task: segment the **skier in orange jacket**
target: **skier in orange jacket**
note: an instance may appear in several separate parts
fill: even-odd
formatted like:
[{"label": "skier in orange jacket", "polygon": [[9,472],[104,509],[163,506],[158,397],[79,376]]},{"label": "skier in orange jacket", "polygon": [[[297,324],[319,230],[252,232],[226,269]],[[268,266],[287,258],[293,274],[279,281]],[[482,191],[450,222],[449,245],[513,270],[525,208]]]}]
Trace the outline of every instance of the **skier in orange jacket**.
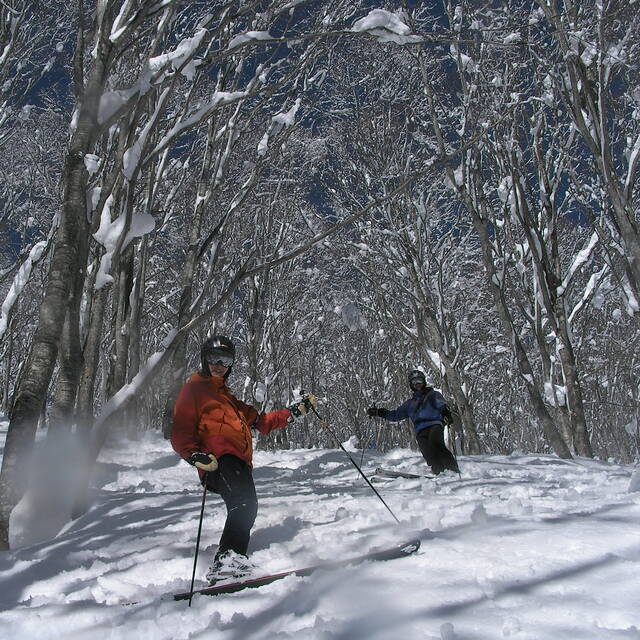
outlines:
[{"label": "skier in orange jacket", "polygon": [[227,507],[227,517],[213,565],[206,576],[211,584],[226,576],[240,577],[249,573],[250,567],[246,557],[250,534],[257,512],[257,499],[252,473],[252,427],[264,434],[285,426],[298,416],[304,415],[318,404],[314,395],[307,395],[299,402],[288,408],[261,414],[253,407],[242,402],[231,393],[226,383],[235,359],[235,345],[228,337],[215,335],[205,341],[201,349],[201,371],[192,374],[180,391],[176,402],[170,439],[174,450],[189,463],[197,468],[202,482],[208,489],[221,495]]}]

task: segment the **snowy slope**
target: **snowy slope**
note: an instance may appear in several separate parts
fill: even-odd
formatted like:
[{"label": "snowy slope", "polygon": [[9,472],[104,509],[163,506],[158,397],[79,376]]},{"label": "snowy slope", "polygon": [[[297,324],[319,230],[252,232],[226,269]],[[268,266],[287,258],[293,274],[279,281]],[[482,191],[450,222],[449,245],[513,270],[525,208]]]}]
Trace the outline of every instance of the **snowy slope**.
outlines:
[{"label": "snowy slope", "polygon": [[[633,467],[582,459],[567,462],[547,455],[481,456],[461,457],[462,479],[452,473],[434,480],[387,480],[376,485],[403,523],[398,527],[339,450],[302,450],[256,454],[255,474],[261,505],[251,544],[253,560],[267,572],[308,565],[325,558],[348,557],[419,534],[423,549],[410,558],[319,573],[307,578],[291,577],[263,588],[215,598],[196,597],[192,605],[159,599],[162,594],[188,589],[201,497],[193,469],[179,461],[163,438],[149,433],[142,441],[111,445],[101,458],[94,508],[51,541],[0,554],[0,639],[78,638],[145,639],[219,638],[226,640],[251,638],[356,639],[419,639],[472,640],[497,638],[575,640],[640,637],[640,492],[629,490]],[[198,575],[201,580],[215,549],[224,519],[224,508],[217,496],[209,496]],[[427,470],[415,452],[398,449],[386,455],[366,453],[363,466],[369,474],[378,466],[422,473]]]}]

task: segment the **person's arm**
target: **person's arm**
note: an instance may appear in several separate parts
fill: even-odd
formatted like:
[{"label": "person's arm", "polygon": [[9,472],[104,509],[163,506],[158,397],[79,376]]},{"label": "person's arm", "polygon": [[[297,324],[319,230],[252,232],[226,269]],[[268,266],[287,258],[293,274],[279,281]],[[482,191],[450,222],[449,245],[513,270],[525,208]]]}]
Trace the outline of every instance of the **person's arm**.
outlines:
[{"label": "person's arm", "polygon": [[244,405],[244,406],[256,413],[257,419],[254,420],[252,426],[265,435],[276,429],[282,428],[291,422],[292,418],[303,416],[316,407],[317,403],[316,397],[312,394],[303,396],[301,401],[293,404],[290,408],[278,410],[258,415],[254,408]]},{"label": "person's arm", "polygon": [[395,410],[388,410],[384,408],[373,407],[369,408],[367,412],[370,417],[380,417],[389,421],[396,422],[406,418],[409,416],[409,409],[410,401],[407,401]]},{"label": "person's arm", "polygon": [[252,428],[257,429],[261,434],[266,435],[276,429],[286,426],[291,413],[288,409],[283,409],[266,413],[259,414],[255,408],[238,400],[237,401],[238,410],[248,425]]},{"label": "person's arm", "polygon": [[200,452],[200,446],[198,441],[197,430],[199,419],[199,415],[196,400],[190,385],[185,384],[180,391],[177,398],[174,410],[173,421],[170,439],[173,448],[183,459],[188,460],[193,453]]},{"label": "person's arm", "polygon": [[174,410],[173,424],[170,436],[172,447],[185,461],[203,471],[215,471],[218,467],[217,459],[211,452],[201,452],[197,434],[197,429],[199,421],[199,412],[194,394],[188,385],[184,385],[179,393]]},{"label": "person's arm", "polygon": [[430,402],[435,409],[442,410],[446,405],[445,400],[441,393],[435,390],[431,392]]},{"label": "person's arm", "polygon": [[276,429],[283,428],[289,423],[289,419],[292,415],[290,409],[282,409],[261,414],[253,426],[261,433],[265,435]]},{"label": "person's arm", "polygon": [[404,401],[404,403],[394,410],[388,411],[385,419],[392,422],[396,422],[405,419],[409,417],[409,411],[411,400]]}]

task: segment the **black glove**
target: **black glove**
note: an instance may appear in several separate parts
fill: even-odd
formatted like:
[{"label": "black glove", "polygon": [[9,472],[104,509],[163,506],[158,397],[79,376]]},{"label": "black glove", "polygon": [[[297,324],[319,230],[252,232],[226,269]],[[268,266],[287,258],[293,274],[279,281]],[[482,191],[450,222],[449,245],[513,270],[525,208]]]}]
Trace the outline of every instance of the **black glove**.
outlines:
[{"label": "black glove", "polygon": [[444,424],[447,425],[452,424],[453,420],[453,417],[450,409],[448,405],[444,405],[443,409],[442,410],[442,416]]},{"label": "black glove", "polygon": [[288,408],[291,413],[294,417],[299,417],[306,414],[317,406],[317,399],[314,394],[304,395],[301,401],[296,403],[292,405]]},{"label": "black glove", "polygon": [[388,413],[388,410],[383,408],[378,408],[374,406],[367,409],[367,413],[369,417],[375,417],[386,418]]},{"label": "black glove", "polygon": [[186,460],[189,464],[205,471],[215,471],[218,467],[218,462],[216,458],[213,454],[207,454],[200,452],[193,452]]}]

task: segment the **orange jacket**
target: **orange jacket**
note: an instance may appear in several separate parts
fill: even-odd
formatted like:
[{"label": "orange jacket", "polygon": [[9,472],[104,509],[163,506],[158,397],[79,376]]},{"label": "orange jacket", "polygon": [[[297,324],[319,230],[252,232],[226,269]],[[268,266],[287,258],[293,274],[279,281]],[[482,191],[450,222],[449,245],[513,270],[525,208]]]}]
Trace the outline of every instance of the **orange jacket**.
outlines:
[{"label": "orange jacket", "polygon": [[213,453],[218,458],[225,454],[231,454],[243,460],[252,467],[252,440],[251,427],[256,427],[263,435],[285,426],[291,414],[288,408],[264,414],[258,414],[255,408],[240,401],[231,394],[222,377],[205,377],[195,372],[182,387],[176,402],[170,439],[174,450],[186,460],[193,452]]}]

